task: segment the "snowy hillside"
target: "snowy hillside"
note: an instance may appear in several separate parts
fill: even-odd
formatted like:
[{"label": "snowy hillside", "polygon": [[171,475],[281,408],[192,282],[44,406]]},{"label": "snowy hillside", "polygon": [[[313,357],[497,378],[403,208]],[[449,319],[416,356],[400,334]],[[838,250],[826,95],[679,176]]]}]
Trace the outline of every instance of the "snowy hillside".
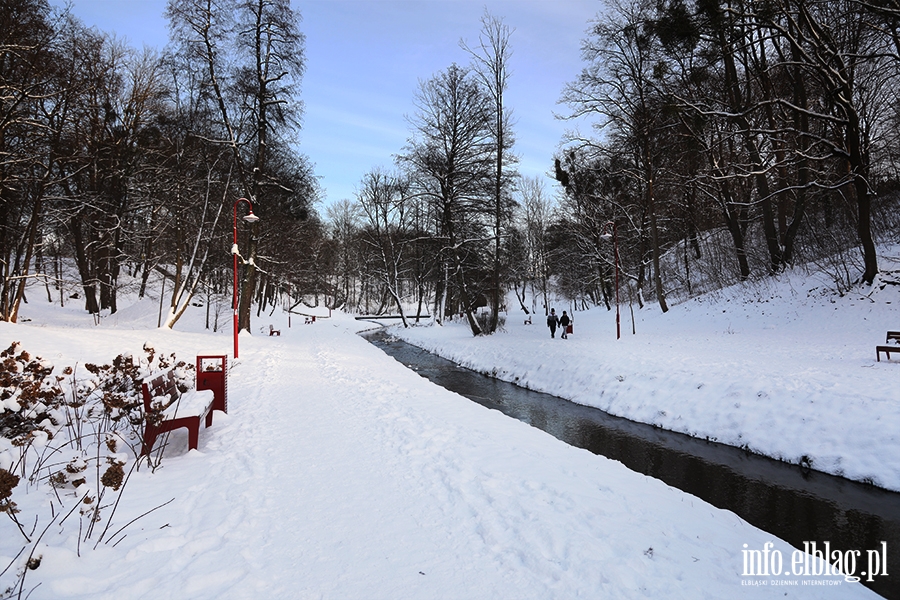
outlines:
[{"label": "snowy hillside", "polygon": [[900,247],[882,256],[884,271],[872,287],[858,288],[842,297],[829,289],[827,281],[795,272],[759,282],[742,284],[679,304],[663,315],[655,304],[635,311],[633,322],[629,305],[621,306],[621,339],[616,339],[615,312],[602,309],[573,313],[573,305],[555,304],[557,314],[566,309],[574,318],[574,333],[567,340],[551,339],[541,314],[533,316],[533,325],[523,325],[524,317],[510,316],[503,334],[474,339],[463,324],[447,324],[439,333],[425,326],[397,332],[398,336],[473,369],[607,411],[615,415],[739,447],[794,463],[900,492],[900,363],[876,360],[875,345],[884,344],[886,330],[900,330]]}]

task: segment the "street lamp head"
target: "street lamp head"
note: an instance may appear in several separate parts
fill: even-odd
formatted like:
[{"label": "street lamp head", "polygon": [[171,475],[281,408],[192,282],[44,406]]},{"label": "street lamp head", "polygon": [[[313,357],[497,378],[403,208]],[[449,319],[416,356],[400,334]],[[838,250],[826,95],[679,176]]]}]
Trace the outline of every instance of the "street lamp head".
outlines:
[{"label": "street lamp head", "polygon": [[243,220],[249,223],[254,223],[260,221],[259,217],[254,214],[251,209],[251,211],[247,215],[243,217]]},{"label": "street lamp head", "polygon": [[616,225],[614,221],[608,221],[603,224],[603,231],[605,232],[598,236],[602,239],[609,241],[615,238],[616,229]]}]

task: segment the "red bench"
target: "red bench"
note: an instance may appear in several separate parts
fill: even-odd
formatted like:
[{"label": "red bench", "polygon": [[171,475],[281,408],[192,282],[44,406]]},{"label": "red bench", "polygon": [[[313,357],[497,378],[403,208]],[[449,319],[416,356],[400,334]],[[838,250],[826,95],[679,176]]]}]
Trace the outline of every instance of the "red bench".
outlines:
[{"label": "red bench", "polygon": [[200,420],[205,418],[207,428],[212,425],[213,414],[212,412],[215,395],[212,390],[190,390],[183,392],[178,388],[173,367],[144,379],[142,386],[142,391],[145,414],[142,455],[149,455],[159,434],[181,428],[188,429],[190,450],[198,448]]}]

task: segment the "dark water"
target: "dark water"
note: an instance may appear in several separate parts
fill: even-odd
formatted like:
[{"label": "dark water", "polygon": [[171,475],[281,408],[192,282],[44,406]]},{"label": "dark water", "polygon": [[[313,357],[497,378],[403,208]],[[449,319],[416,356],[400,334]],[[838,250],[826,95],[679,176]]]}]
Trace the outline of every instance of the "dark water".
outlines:
[{"label": "dark water", "polygon": [[[704,441],[617,417],[546,394],[535,392],[459,367],[453,363],[380,332],[366,336],[375,345],[416,372],[443,387],[545,431],[567,443],[619,461],[635,471],[651,476],[723,509],[730,510],[748,522],[802,549],[804,542],[830,543],[831,550],[861,550],[856,574],[866,569],[867,550],[879,550],[886,541],[887,574],[862,583],[886,598],[900,598],[900,494],[755,455],[733,447]],[[790,568],[790,556],[785,556],[785,567]]]}]

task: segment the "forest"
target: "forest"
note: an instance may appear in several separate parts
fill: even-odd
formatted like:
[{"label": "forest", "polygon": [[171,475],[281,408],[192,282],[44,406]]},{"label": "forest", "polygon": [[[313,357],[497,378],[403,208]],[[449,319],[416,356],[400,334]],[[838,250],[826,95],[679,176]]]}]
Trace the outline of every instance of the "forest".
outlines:
[{"label": "forest", "polygon": [[[312,157],[303,152],[301,83],[306,64],[300,14],[288,0],[169,0],[166,13],[172,38],[165,50],[136,50],[40,0],[0,0],[0,319],[16,323],[22,303],[43,288],[48,302],[78,303],[98,319],[115,311],[124,280],[167,307],[161,325],[172,328],[191,304],[222,315],[239,295],[240,327],[249,330],[254,312],[322,306],[367,314],[396,314],[406,326],[424,315],[465,318],[475,335],[497,332],[507,312],[544,313],[551,298],[564,298],[577,310],[624,301],[668,311],[668,303],[793,267],[820,271],[838,294],[879,279],[878,245],[900,242],[898,145],[900,130],[900,4],[895,0],[757,1],[605,0],[583,41],[580,75],[559,92],[566,116],[591,122],[590,134],[572,134],[547,151],[547,179],[523,177],[516,170],[515,124],[506,98],[515,36],[502,16],[483,12],[478,42],[463,47],[471,62],[421,76],[406,144],[397,150],[392,169],[376,168],[360,176],[356,197],[323,204]],[[152,273],[162,275],[162,289],[147,289]]]}]

